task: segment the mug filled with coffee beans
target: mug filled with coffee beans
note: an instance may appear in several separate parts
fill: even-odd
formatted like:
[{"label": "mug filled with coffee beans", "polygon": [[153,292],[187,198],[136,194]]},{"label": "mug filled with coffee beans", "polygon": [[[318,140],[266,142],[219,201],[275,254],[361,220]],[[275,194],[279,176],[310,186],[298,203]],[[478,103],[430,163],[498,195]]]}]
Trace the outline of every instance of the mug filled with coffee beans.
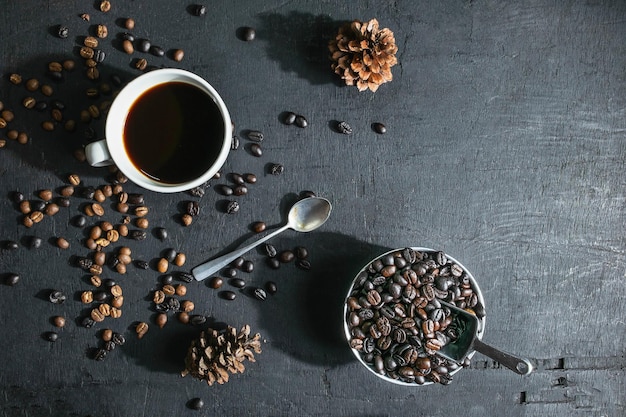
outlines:
[{"label": "mug filled with coffee beans", "polygon": [[435,383],[450,384],[453,375],[468,365],[474,351],[470,349],[461,361],[455,361],[439,353],[447,346],[467,336],[464,322],[456,319],[455,313],[448,305],[453,305],[469,312],[477,317],[477,327],[471,330],[474,337],[480,340],[484,335],[485,315],[484,299],[475,279],[467,269],[453,258],[443,252],[421,247],[410,247],[392,250],[379,256],[364,266],[357,275],[349,289],[344,307],[344,330],[351,349],[356,358],[370,371],[386,381],[409,386],[425,385]]},{"label": "mug filled with coffee beans", "polygon": [[167,193],[183,191],[202,185],[215,175],[225,162],[229,152],[232,135],[232,126],[228,109],[217,91],[202,77],[184,70],[167,68],[155,70],[139,76],[123,88],[113,101],[107,116],[105,130],[105,139],[89,144],[85,149],[88,162],[93,166],[103,166],[115,164],[131,181],[146,189]]}]

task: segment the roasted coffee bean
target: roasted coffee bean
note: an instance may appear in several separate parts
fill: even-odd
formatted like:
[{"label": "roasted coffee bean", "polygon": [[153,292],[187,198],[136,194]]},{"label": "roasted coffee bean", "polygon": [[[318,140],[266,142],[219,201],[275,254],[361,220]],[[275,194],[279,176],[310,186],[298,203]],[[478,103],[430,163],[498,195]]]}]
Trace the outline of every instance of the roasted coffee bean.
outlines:
[{"label": "roasted coffee bean", "polygon": [[194,216],[198,215],[200,211],[200,207],[198,202],[196,201],[188,201],[186,205],[186,213],[190,215],[190,216]]},{"label": "roasted coffee bean", "polygon": [[6,241],[4,245],[4,248],[8,250],[14,250],[19,248],[19,244],[15,241],[9,240],[10,241]]},{"label": "roasted coffee bean", "polygon": [[185,264],[186,260],[186,255],[183,253],[179,253],[181,252],[177,253],[174,259],[174,264],[177,266],[181,267]]},{"label": "roasted coffee bean", "polygon": [[285,250],[279,253],[278,256],[278,260],[283,263],[288,263],[294,260],[295,256],[294,252],[290,250]]},{"label": "roasted coffee bean", "polygon": [[295,248],[295,254],[298,259],[306,259],[308,256],[308,250],[304,247],[303,246],[299,246]]},{"label": "roasted coffee bean", "polygon": [[103,13],[109,12],[111,8],[111,4],[109,0],[102,0],[99,5],[100,11],[105,12]]},{"label": "roasted coffee bean", "polygon": [[149,52],[153,55],[159,57],[165,56],[164,55],[164,50],[160,47],[155,45],[151,45],[149,49]]},{"label": "roasted coffee bean", "polygon": [[266,230],[266,226],[265,222],[259,221],[258,222],[254,222],[251,227],[252,231],[256,233],[260,233]]},{"label": "roasted coffee bean", "polygon": [[49,294],[49,301],[54,304],[61,304],[65,302],[66,300],[66,296],[60,291],[56,290],[52,290]]},{"label": "roasted coffee bean", "polygon": [[98,24],[95,29],[95,33],[98,38],[106,38],[108,35],[108,29],[106,25],[102,24]]},{"label": "roasted coffee bean", "polygon": [[247,174],[243,174],[242,176],[245,182],[249,184],[253,184],[257,182],[257,178],[255,174],[249,173],[245,173]]},{"label": "roasted coffee bean", "polygon": [[229,268],[227,268],[223,270],[223,272],[224,276],[229,277],[231,278],[236,276],[237,274],[237,269],[233,267]]},{"label": "roasted coffee bean", "polygon": [[239,29],[241,39],[248,42],[254,40],[256,36],[256,30],[250,27],[243,27]]},{"label": "roasted coffee bean", "polygon": [[122,49],[125,53],[130,54],[131,54],[134,52],[134,48],[132,42],[132,41],[126,39],[122,41]]},{"label": "roasted coffee bean", "polygon": [[191,273],[185,272],[177,272],[176,276],[179,280],[183,282],[188,283],[192,282],[194,279],[193,275]]},{"label": "roasted coffee bean", "polygon": [[347,122],[343,121],[337,123],[336,128],[339,133],[347,135],[351,135],[353,132],[352,128]]},{"label": "roasted coffee bean", "polygon": [[236,201],[229,201],[226,206],[226,210],[225,210],[227,214],[233,214],[238,212],[240,207],[239,208],[239,203]]},{"label": "roasted coffee bean", "polygon": [[18,274],[12,273],[8,273],[4,281],[6,285],[11,286],[17,285],[20,279],[20,277]]},{"label": "roasted coffee bean", "polygon": [[77,227],[81,228],[85,226],[87,221],[86,217],[82,215],[78,215],[72,218],[72,224]]},{"label": "roasted coffee bean", "polygon": [[236,196],[242,196],[247,194],[248,190],[248,188],[244,185],[239,185],[235,187],[234,186],[233,193]]},{"label": "roasted coffee bean", "polygon": [[145,199],[143,194],[133,193],[128,193],[127,196],[127,200],[125,201],[119,201],[121,202],[125,202],[132,205],[142,205],[145,203]]},{"label": "roasted coffee bean", "polygon": [[191,6],[190,7],[191,14],[195,16],[201,17],[205,16],[206,12],[206,7],[203,5],[196,4]]},{"label": "roasted coffee bean", "polygon": [[240,141],[238,137],[239,136],[233,135],[231,139],[231,150],[233,150],[234,151],[239,149],[240,145]]},{"label": "roasted coffee bean", "polygon": [[272,165],[271,163],[269,170],[270,174],[275,175],[279,175],[283,174],[284,170],[284,166],[282,164],[278,163],[273,163]]},{"label": "roasted coffee bean", "polygon": [[167,322],[168,318],[167,314],[163,313],[159,313],[155,319],[155,322],[159,328],[163,328]]},{"label": "roasted coffee bean", "polygon": [[279,269],[280,267],[280,262],[277,258],[273,257],[274,258],[267,258],[267,262],[266,260],[268,266],[273,269]]},{"label": "roasted coffee bean", "polygon": [[212,277],[210,281],[209,282],[209,286],[214,289],[216,289],[220,288],[223,284],[223,279],[219,277]]},{"label": "roasted coffee bean", "polygon": [[200,398],[194,398],[190,400],[188,404],[188,407],[193,410],[200,410],[204,407],[204,403],[202,399]]},{"label": "roasted coffee bean", "polygon": [[172,53],[172,59],[177,62],[181,62],[183,60],[184,56],[184,50],[180,49],[175,49]]},{"label": "roasted coffee bean", "polygon": [[167,261],[168,262],[172,262],[174,261],[177,254],[177,252],[176,250],[172,248],[169,248],[163,251],[163,259],[164,257]]},{"label": "roasted coffee bean", "polygon": [[296,266],[301,269],[306,270],[310,270],[311,268],[311,262],[306,259],[298,259],[296,262]]},{"label": "roasted coffee bean", "polygon": [[133,30],[135,26],[135,22],[134,19],[130,18],[126,18],[124,21],[124,28],[128,30]]},{"label": "roasted coffee bean", "polygon": [[147,68],[148,64],[147,60],[143,58],[136,60],[134,65],[136,69],[140,70],[141,71],[145,70]]},{"label": "roasted coffee bean", "polygon": [[291,125],[295,123],[297,115],[295,113],[291,112],[286,112],[284,116],[283,122],[287,125]]},{"label": "roasted coffee bean", "polygon": [[167,229],[166,229],[162,227],[159,227],[154,230],[155,235],[157,238],[158,239],[162,241],[166,239],[167,239],[168,235]]},{"label": "roasted coffee bean", "polygon": [[129,233],[130,238],[134,240],[145,240],[147,236],[147,234],[145,231],[139,230],[131,230]]},{"label": "roasted coffee bean", "polygon": [[250,152],[253,156],[257,157],[261,157],[263,153],[263,151],[261,147],[258,143],[253,143],[250,147]]},{"label": "roasted coffee bean", "polygon": [[273,258],[277,255],[277,251],[276,248],[272,245],[268,243],[264,244],[264,251],[267,257],[268,256],[269,258]]},{"label": "roasted coffee bean", "polygon": [[35,98],[31,97],[26,97],[22,102],[23,106],[27,109],[32,109],[36,106],[37,102]]},{"label": "roasted coffee bean", "polygon": [[145,270],[149,269],[149,264],[147,261],[141,260],[134,260],[134,263],[137,268]]},{"label": "roasted coffee bean", "polygon": [[57,36],[62,39],[66,39],[69,35],[69,29],[67,26],[61,25],[57,27]]},{"label": "roasted coffee bean", "polygon": [[237,173],[231,173],[230,176],[231,181],[235,184],[238,185],[243,185],[245,182],[243,176]]},{"label": "roasted coffee bean", "polygon": [[150,49],[151,48],[151,44],[149,40],[145,39],[140,39],[137,45],[137,50],[143,53],[147,53]]},{"label": "roasted coffee bean", "polygon": [[158,272],[163,273],[167,272],[167,271],[169,267],[169,263],[167,259],[165,258],[161,258],[157,263],[157,270]]},{"label": "roasted coffee bean", "polygon": [[262,132],[254,130],[250,131],[247,134],[248,139],[249,139],[256,142],[262,142],[264,138],[264,136]]},{"label": "roasted coffee bean", "polygon": [[220,295],[220,297],[226,300],[232,301],[233,300],[236,298],[236,293],[232,291],[221,291],[219,295]]},{"label": "roasted coffee bean", "polygon": [[49,331],[44,333],[44,339],[50,342],[56,342],[58,339],[58,333],[51,331]]},{"label": "roasted coffee bean", "polygon": [[294,122],[297,127],[301,128],[305,128],[308,126],[308,122],[306,118],[305,117],[301,115],[297,115]]},{"label": "roasted coffee bean", "polygon": [[95,360],[100,362],[101,361],[105,360],[108,353],[108,351],[104,348],[97,348],[95,352],[93,357],[94,359]]},{"label": "roasted coffee bean", "polygon": [[10,73],[9,80],[10,82],[15,85],[18,85],[22,83],[22,77],[21,75],[16,73],[12,73],[11,75]]},{"label": "roasted coffee bean", "polygon": [[267,298],[267,294],[265,290],[261,288],[255,288],[254,293],[255,298],[261,301],[263,301]]},{"label": "roasted coffee bean", "polygon": [[39,249],[41,246],[43,241],[41,238],[34,236],[32,236],[29,240],[29,247],[33,249]]},{"label": "roasted coffee bean", "polygon": [[216,188],[221,195],[228,196],[233,195],[234,191],[232,187],[228,186],[229,185],[222,184]]},{"label": "roasted coffee bean", "polygon": [[233,287],[240,288],[240,289],[245,287],[246,285],[245,281],[243,279],[237,278],[232,278],[229,280],[229,284],[233,286]]},{"label": "roasted coffee bean", "polygon": [[276,294],[277,290],[277,285],[276,283],[272,281],[268,281],[265,285],[266,290],[268,294],[272,295]]}]

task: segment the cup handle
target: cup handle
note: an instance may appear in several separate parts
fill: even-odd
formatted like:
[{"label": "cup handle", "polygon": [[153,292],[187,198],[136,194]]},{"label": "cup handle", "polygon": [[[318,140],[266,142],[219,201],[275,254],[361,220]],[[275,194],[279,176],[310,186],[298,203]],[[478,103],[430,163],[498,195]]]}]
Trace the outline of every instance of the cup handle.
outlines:
[{"label": "cup handle", "polygon": [[85,148],[86,159],[91,166],[98,167],[113,165],[114,163],[111,157],[110,153],[106,144],[106,140],[104,139],[88,144]]}]

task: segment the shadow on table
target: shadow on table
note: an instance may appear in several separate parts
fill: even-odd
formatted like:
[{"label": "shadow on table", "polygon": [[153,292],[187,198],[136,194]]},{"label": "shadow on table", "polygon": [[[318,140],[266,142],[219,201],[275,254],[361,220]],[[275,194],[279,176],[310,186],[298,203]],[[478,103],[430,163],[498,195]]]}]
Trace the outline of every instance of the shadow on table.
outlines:
[{"label": "shadow on table", "polygon": [[345,22],[333,20],[328,16],[292,11],[286,14],[270,13],[259,14],[261,25],[258,32],[258,39],[267,41],[267,52],[269,58],[280,63],[282,70],[295,73],[301,78],[306,79],[312,84],[318,84],[335,83],[342,86],[339,78],[333,74],[329,57],[328,42],[335,37],[339,27]]},{"label": "shadow on table", "polygon": [[[108,105],[113,99],[115,92],[137,75],[128,70],[122,70],[108,66],[105,62],[98,64],[99,78],[93,81],[86,76],[85,60],[78,55],[78,46],[72,53],[43,55],[7,68],[0,81],[1,99],[4,109],[13,113],[14,117],[1,132],[0,138],[7,140],[3,152],[14,152],[21,160],[25,166],[50,171],[64,181],[68,173],[93,174],[99,172],[84,162],[79,162],[74,155],[76,151],[82,149],[86,144],[104,138],[104,124]],[[48,69],[49,63],[54,62],[62,63],[73,59],[75,66],[72,70],[64,69],[59,72],[53,72]],[[10,131],[27,134],[28,140],[25,144],[9,136]],[[81,112],[87,110],[93,105],[93,116],[89,120],[81,121]],[[11,74],[19,74],[23,80],[18,85],[10,81]],[[27,108],[24,103],[29,98],[34,100],[31,108]],[[38,86],[32,84],[32,80],[37,80]],[[107,170],[101,170],[102,174],[107,176]],[[45,122],[48,129],[43,128]]]},{"label": "shadow on table", "polygon": [[307,237],[306,245],[310,250],[311,271],[303,271],[290,264],[281,267],[280,275],[276,279],[279,290],[269,306],[263,305],[260,309],[260,321],[268,332],[268,338],[274,346],[303,361],[328,366],[332,366],[348,362],[354,359],[348,346],[343,327],[343,307],[347,292],[356,274],[366,263],[379,254],[388,251],[385,247],[369,244],[339,233],[325,232],[317,232]]}]

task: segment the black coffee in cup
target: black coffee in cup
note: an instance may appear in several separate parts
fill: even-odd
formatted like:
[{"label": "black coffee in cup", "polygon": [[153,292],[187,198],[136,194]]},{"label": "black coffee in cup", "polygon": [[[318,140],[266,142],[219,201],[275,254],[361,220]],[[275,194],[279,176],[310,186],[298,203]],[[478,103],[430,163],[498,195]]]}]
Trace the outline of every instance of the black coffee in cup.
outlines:
[{"label": "black coffee in cup", "polygon": [[224,118],[218,106],[206,92],[196,86],[183,82],[174,81],[159,84],[147,90],[134,101],[129,110],[123,131],[123,144],[129,159],[135,168],[154,180],[164,184],[180,184],[202,176],[217,160],[223,145],[225,132]]}]

